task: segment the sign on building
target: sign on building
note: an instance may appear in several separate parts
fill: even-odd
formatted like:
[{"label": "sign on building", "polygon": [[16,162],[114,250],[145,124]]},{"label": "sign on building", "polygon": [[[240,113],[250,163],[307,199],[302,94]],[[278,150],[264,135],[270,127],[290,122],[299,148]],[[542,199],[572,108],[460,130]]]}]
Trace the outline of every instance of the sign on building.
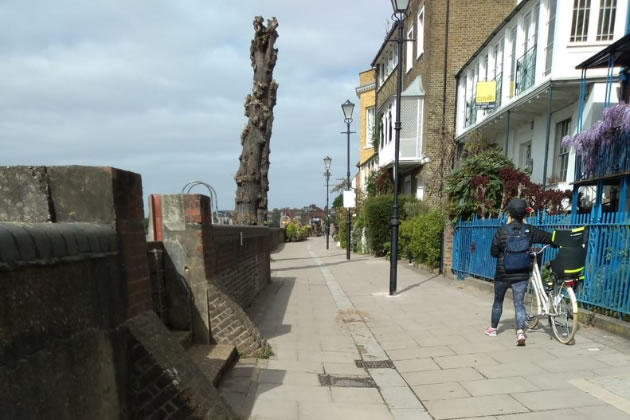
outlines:
[{"label": "sign on building", "polygon": [[477,93],[476,97],[476,101],[477,107],[481,109],[485,109],[494,108],[496,101],[497,88],[497,84],[495,80],[491,81],[486,81],[478,82],[476,91]]}]

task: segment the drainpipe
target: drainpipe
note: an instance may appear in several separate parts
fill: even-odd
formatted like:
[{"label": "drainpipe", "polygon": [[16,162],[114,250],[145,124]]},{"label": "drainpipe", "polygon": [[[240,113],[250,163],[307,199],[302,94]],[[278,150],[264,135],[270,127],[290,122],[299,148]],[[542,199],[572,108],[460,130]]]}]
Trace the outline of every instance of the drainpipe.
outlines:
[{"label": "drainpipe", "polygon": [[546,132],[545,153],[543,173],[543,190],[546,190],[547,180],[548,156],[549,154],[550,132],[551,128],[552,106],[552,95],[553,89],[550,81],[549,94],[548,111],[547,128]]},{"label": "drainpipe", "polygon": [[[447,81],[448,65],[449,31],[450,4],[450,0],[447,0],[446,8],[445,31],[445,51],[444,58],[443,81],[442,115],[441,134],[442,132],[441,149],[442,153],[440,159],[441,170],[444,171],[445,160],[444,154],[445,148],[444,142],[446,133],[446,105],[447,89],[446,85]],[[443,184],[442,173],[440,176],[440,198],[443,190]]]},{"label": "drainpipe", "polygon": [[511,110],[508,110],[507,113],[507,125],[506,129],[505,146],[505,155],[507,158],[508,154],[509,136],[510,130]]}]

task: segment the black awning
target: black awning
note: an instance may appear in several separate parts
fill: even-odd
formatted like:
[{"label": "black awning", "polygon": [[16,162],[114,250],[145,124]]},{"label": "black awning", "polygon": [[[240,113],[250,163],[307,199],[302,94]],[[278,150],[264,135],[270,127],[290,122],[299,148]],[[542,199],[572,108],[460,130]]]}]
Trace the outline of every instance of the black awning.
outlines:
[{"label": "black awning", "polygon": [[592,56],[577,66],[576,69],[608,68],[609,64],[609,60],[612,55],[615,67],[630,67],[630,34],[623,37],[596,54]]}]

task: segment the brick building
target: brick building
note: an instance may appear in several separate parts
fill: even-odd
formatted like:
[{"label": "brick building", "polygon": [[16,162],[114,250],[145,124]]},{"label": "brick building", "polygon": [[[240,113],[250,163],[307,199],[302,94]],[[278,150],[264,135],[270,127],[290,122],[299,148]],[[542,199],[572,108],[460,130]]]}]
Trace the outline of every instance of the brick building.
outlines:
[{"label": "brick building", "polygon": [[516,0],[480,0],[473,2],[462,0],[430,1],[424,0],[411,0],[403,31],[406,38],[412,39],[404,44],[402,58],[397,57],[397,43],[388,41],[397,37],[398,27],[395,22],[371,64],[376,71],[375,126],[379,139],[378,152],[379,167],[392,168],[394,161],[394,129],[396,101],[397,65],[403,65],[400,148],[399,154],[400,168],[400,192],[438,203],[442,196],[442,179],[450,171],[452,159],[456,100],[456,86],[455,75],[493,30],[518,5]]},{"label": "brick building", "polygon": [[360,127],[359,132],[360,136],[359,171],[357,177],[357,188],[366,193],[367,181],[371,172],[376,169],[378,164],[374,147],[373,142],[375,123],[375,109],[376,73],[374,69],[362,71],[359,75],[360,84],[355,90],[360,102]]}]

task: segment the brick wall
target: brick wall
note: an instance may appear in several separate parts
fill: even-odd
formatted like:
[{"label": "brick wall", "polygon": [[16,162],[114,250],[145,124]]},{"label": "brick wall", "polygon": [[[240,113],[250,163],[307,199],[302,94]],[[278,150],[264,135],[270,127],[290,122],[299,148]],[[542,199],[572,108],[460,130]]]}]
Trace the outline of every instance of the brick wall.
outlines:
[{"label": "brick wall", "polygon": [[40,167],[17,166],[0,168],[0,190],[4,191],[0,198],[0,221],[13,222],[48,223],[89,223],[112,226],[117,234],[121,273],[125,278],[127,291],[125,298],[127,316],[133,316],[152,308],[145,236],[141,176],[135,173],[107,167],[66,166]]},{"label": "brick wall", "polygon": [[36,224],[0,223],[0,344],[0,417],[9,419],[36,418],[109,418],[112,412],[124,412],[125,407],[119,396],[125,394],[125,373],[121,364],[115,361],[121,356],[114,340],[115,329],[126,317],[124,304],[125,288],[124,280],[120,274],[116,236],[111,227],[86,224]]},{"label": "brick wall", "polygon": [[443,254],[442,259],[443,273],[449,276],[452,272],[453,260],[454,234],[453,223],[449,220],[446,220],[443,235]]},{"label": "brick wall", "polygon": [[168,418],[232,420],[236,418],[231,409],[219,396],[217,391],[169,333],[154,313],[147,312],[126,322],[125,328],[129,333],[129,346],[131,374],[132,419],[164,419]]},{"label": "brick wall", "polygon": [[[408,73],[403,66],[403,91],[420,74],[425,91],[423,137],[423,151],[431,161],[422,168],[421,176],[424,181],[428,200],[436,205],[440,204],[437,196],[441,186],[442,174],[447,174],[450,168],[450,162],[441,162],[447,153],[454,127],[456,91],[455,74],[502,21],[517,6],[514,0],[477,0],[472,7],[470,0],[448,0],[450,4],[448,22],[448,47],[446,43],[447,1],[431,2],[420,0],[411,0],[408,17],[405,22],[404,33],[406,35],[413,24],[415,37],[424,36],[424,52],[419,59],[414,49],[413,67]],[[385,101],[396,93],[397,68],[377,91],[377,107],[381,107]],[[424,35],[418,35],[417,12],[424,6]],[[401,65],[406,66],[406,51],[410,44],[405,42],[402,56],[399,61]],[[445,54],[448,55],[445,69]],[[446,92],[443,91],[446,80]]]},{"label": "brick wall", "polygon": [[163,224],[164,249],[177,268],[180,277],[189,284],[193,297],[193,341],[198,342],[217,342],[235,345],[241,353],[249,354],[255,352],[265,345],[264,340],[243,309],[249,305],[270,279],[270,251],[284,239],[284,230],[259,227],[224,225],[211,225],[209,197],[201,195],[162,195],[159,200],[151,199],[161,203],[162,215],[157,217],[152,213],[152,221],[161,220]]}]

